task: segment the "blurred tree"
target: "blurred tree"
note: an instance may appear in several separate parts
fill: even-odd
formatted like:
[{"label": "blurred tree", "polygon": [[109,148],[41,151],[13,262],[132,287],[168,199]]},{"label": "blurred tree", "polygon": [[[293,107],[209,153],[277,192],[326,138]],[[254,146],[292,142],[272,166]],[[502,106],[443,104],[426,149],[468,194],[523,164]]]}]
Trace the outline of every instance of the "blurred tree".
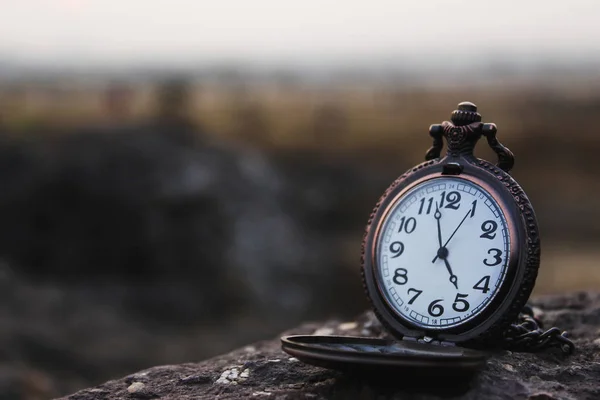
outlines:
[{"label": "blurred tree", "polygon": [[159,83],[157,90],[155,116],[158,121],[178,125],[182,124],[184,125],[191,124],[189,116],[191,105],[192,90],[191,83],[186,79],[182,77],[175,77]]},{"label": "blurred tree", "polygon": [[328,103],[318,106],[313,113],[311,123],[309,128],[309,132],[311,139],[317,146],[329,149],[334,148],[341,138],[347,137],[349,125],[346,113],[338,104],[332,103]]},{"label": "blurred tree", "polygon": [[188,78],[180,76],[167,79],[158,84],[156,99],[155,111],[151,123],[153,127],[158,129],[183,144],[191,145],[204,137],[202,128],[195,123],[190,116],[192,110],[192,106],[194,90],[192,83]]},{"label": "blurred tree", "polygon": [[230,87],[228,91],[229,102],[233,105],[233,111],[232,115],[233,129],[232,135],[246,144],[255,145],[260,145],[264,144],[264,140],[270,136],[270,127],[268,122],[267,111],[264,107],[264,103],[255,98],[256,94],[251,91],[245,84],[241,82]]},{"label": "blurred tree", "polygon": [[235,136],[247,143],[254,145],[259,145],[263,141],[265,137],[269,137],[269,133],[270,133],[268,121],[266,117],[266,113],[259,103],[250,101],[239,104],[234,112],[234,122]]},{"label": "blurred tree", "polygon": [[103,105],[104,110],[110,120],[118,123],[126,120],[131,117],[133,104],[133,96],[134,94],[132,89],[128,84],[117,82],[115,82],[108,85],[105,93]]}]

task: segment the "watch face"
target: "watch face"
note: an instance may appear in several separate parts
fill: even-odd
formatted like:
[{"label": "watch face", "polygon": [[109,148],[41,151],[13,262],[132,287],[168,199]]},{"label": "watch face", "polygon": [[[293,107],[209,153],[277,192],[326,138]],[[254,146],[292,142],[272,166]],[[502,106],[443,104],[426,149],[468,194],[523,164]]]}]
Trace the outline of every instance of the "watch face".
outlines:
[{"label": "watch face", "polygon": [[379,286],[390,305],[398,315],[417,327],[430,330],[451,328],[463,324],[482,313],[499,291],[507,274],[511,243],[506,216],[493,196],[481,186],[461,178],[441,177],[428,180],[415,186],[393,204],[383,222],[376,243],[376,264]]}]

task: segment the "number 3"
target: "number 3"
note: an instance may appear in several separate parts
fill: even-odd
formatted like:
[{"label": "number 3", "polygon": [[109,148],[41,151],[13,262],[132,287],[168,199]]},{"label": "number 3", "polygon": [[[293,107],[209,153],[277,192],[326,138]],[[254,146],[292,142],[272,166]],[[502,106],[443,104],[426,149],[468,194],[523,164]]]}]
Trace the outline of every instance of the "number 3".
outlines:
[{"label": "number 3", "polygon": [[483,261],[485,265],[490,266],[494,266],[499,265],[502,261],[501,254],[502,256],[502,251],[498,249],[490,249],[489,251],[488,249],[488,254],[496,253],[492,256],[494,257],[494,262],[490,262],[486,259]]}]

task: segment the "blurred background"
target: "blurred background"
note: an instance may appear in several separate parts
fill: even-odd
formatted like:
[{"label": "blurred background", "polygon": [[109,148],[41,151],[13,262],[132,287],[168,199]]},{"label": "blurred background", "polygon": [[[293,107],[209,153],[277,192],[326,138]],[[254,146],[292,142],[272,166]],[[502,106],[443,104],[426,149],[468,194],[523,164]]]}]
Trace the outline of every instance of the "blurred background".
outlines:
[{"label": "blurred background", "polygon": [[[0,18],[0,399],[44,399],[62,395],[154,365],[198,361],[257,340],[269,338],[302,322],[330,318],[349,319],[367,308],[359,277],[360,241],[369,213],[385,188],[408,168],[421,162],[430,143],[428,125],[446,120],[460,101],[475,101],[485,121],[498,124],[500,140],[516,154],[514,174],[534,203],[542,229],[543,259],[536,294],[600,288],[599,252],[600,142],[595,122],[600,111],[600,4],[596,0],[479,2],[430,0],[412,1],[213,1],[24,0],[2,3]],[[496,161],[483,140],[477,149],[479,156]]]}]

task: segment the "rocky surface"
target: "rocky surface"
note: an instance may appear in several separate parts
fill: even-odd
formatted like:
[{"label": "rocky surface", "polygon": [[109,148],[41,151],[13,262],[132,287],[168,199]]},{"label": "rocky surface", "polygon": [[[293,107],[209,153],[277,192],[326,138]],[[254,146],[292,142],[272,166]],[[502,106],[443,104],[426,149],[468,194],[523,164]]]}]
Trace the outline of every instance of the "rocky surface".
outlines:
[{"label": "rocky surface", "polygon": [[[333,371],[307,365],[281,351],[279,338],[250,345],[233,352],[198,363],[154,367],[68,396],[62,400],[137,399],[240,399],[244,398],[269,399],[431,399],[444,398],[467,399],[600,399],[600,293],[579,292],[568,295],[534,298],[532,302],[545,326],[556,326],[568,330],[576,345],[575,353],[566,357],[560,353],[551,351],[533,354],[504,351],[493,354],[485,368],[468,386],[441,390],[432,382],[426,381],[422,386],[412,387],[400,377],[385,384],[355,378]],[[387,336],[371,313],[367,312],[351,322],[335,321],[305,324],[283,334],[333,334],[381,337]]]}]

